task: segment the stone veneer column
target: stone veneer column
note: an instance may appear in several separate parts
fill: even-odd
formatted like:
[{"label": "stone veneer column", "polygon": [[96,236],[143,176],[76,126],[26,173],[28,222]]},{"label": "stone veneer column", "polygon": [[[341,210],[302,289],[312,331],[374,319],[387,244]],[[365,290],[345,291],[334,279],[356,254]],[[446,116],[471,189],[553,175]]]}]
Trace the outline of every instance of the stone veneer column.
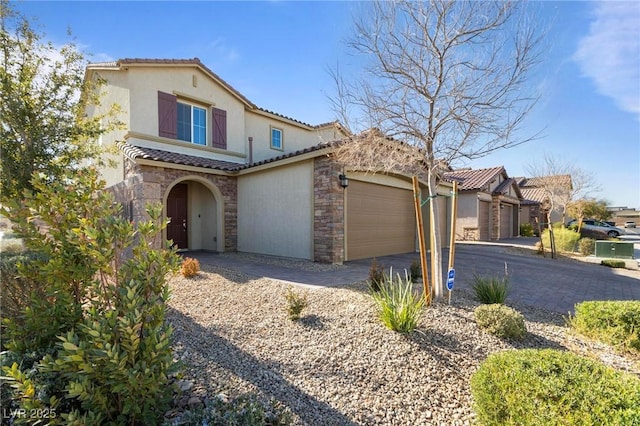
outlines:
[{"label": "stone veneer column", "polygon": [[495,240],[499,239],[500,235],[501,216],[500,207],[501,201],[499,196],[492,196],[491,209],[492,220],[491,223],[491,240]]},{"label": "stone veneer column", "polygon": [[314,160],[314,258],[315,262],[332,263],[342,263],[344,259],[344,234],[345,226],[344,221],[345,217],[344,210],[344,190],[339,184],[338,176],[343,169],[328,157],[319,157]]}]

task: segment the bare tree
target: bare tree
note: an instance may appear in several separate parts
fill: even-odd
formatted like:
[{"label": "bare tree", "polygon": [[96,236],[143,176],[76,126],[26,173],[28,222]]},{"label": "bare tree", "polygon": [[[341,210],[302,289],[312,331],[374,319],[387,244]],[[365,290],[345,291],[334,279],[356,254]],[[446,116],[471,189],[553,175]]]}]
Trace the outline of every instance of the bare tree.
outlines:
[{"label": "bare tree", "polygon": [[532,185],[543,189],[545,198],[543,207],[546,211],[547,221],[549,228],[552,258],[556,258],[556,249],[552,223],[552,216],[555,211],[560,214],[562,227],[566,221],[567,208],[572,201],[587,197],[592,192],[596,190],[595,179],[593,174],[578,167],[574,163],[546,154],[542,160],[527,167],[527,172],[534,176],[529,182],[534,181]]},{"label": "bare tree", "polygon": [[593,193],[599,191],[594,174],[575,165],[573,161],[560,158],[546,153],[543,158],[539,161],[526,167],[527,172],[535,178],[535,186],[543,189],[548,201],[548,222],[551,223],[551,214],[554,212],[560,213],[563,225],[566,221],[567,207],[573,200],[586,199]]},{"label": "bare tree", "polygon": [[[331,100],[338,116],[357,137],[339,147],[336,153],[338,160],[355,169],[373,172],[399,172],[418,176],[427,186],[429,196],[434,198],[443,167],[459,159],[474,159],[500,149],[517,145],[532,139],[538,135],[521,136],[518,131],[525,117],[537,100],[527,82],[530,71],[540,60],[540,47],[543,31],[530,21],[523,2],[434,0],[421,2],[403,1],[366,3],[367,11],[355,20],[355,33],[348,46],[365,60],[364,73],[347,80],[338,69],[331,73],[337,85],[337,96]],[[432,273],[435,297],[442,297],[444,293],[440,253],[442,245],[439,232],[435,232],[434,250],[436,259]],[[429,221],[437,226],[439,214],[436,203],[431,202]],[[365,128],[378,130],[361,133]]]}]

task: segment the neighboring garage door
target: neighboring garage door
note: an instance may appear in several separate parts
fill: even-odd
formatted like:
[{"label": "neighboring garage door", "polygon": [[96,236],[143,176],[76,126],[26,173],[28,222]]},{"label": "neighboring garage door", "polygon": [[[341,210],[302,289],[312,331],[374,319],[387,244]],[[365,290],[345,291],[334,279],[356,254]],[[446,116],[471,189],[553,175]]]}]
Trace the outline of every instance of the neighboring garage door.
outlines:
[{"label": "neighboring garage door", "polygon": [[484,241],[488,241],[491,237],[490,230],[490,202],[486,201],[479,201],[479,209],[478,216],[480,240]]},{"label": "neighboring garage door", "polygon": [[415,214],[412,191],[393,187],[352,180],[347,190],[347,211],[346,224],[347,248],[346,259],[351,260],[411,252],[415,251],[415,237],[416,233]]},{"label": "neighboring garage door", "polygon": [[513,236],[512,232],[513,228],[512,224],[513,216],[513,209],[512,205],[502,204],[500,215],[500,238],[508,238]]}]

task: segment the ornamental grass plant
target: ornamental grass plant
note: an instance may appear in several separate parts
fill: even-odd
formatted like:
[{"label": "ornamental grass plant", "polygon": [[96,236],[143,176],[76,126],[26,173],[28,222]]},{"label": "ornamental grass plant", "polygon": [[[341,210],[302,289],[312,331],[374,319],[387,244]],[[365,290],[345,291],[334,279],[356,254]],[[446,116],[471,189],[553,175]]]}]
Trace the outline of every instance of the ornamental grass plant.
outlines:
[{"label": "ornamental grass plant", "polygon": [[507,296],[509,289],[509,279],[507,275],[501,278],[494,276],[482,276],[474,274],[473,279],[472,288],[478,300],[484,304],[503,304]]},{"label": "ornamental grass plant", "polygon": [[377,306],[379,318],[386,327],[392,330],[404,333],[411,333],[416,327],[423,312],[424,304],[424,298],[418,292],[414,292],[411,279],[406,271],[404,279],[398,274],[394,277],[392,268],[390,273],[379,285],[378,291],[372,291],[372,296]]}]

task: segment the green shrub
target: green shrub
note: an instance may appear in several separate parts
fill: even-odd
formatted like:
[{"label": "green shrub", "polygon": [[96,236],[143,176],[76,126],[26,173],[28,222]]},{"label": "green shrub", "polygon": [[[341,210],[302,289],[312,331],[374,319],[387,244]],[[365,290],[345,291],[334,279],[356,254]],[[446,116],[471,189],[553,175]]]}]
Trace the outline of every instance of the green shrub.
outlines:
[{"label": "green shrub", "polygon": [[[580,234],[574,230],[562,227],[554,223],[553,230],[554,238],[556,246],[556,250],[559,252],[574,252],[578,241],[580,238]],[[549,249],[551,248],[549,230],[545,229],[542,234],[542,240],[545,248]]]},{"label": "green shrub", "polygon": [[572,354],[549,349],[539,350],[526,349],[501,352],[490,355],[471,378],[471,389],[477,421],[479,425],[516,425],[520,426],[575,425],[640,425],[640,378],[619,372],[598,362]]},{"label": "green shrub", "polygon": [[[19,321],[18,317],[24,310],[29,305],[31,296],[34,293],[44,298],[45,288],[40,283],[29,277],[20,274],[19,269],[21,265],[27,265],[33,261],[41,261],[45,260],[40,254],[33,252],[0,252],[0,299],[2,302],[2,308],[0,314],[3,320],[14,321]],[[3,339],[8,338],[3,333]]]},{"label": "green shrub", "polygon": [[533,225],[530,223],[524,223],[520,225],[520,236],[527,237],[533,237],[534,235]]},{"label": "green shrub", "polygon": [[585,256],[589,256],[594,254],[595,252],[595,240],[591,238],[585,237],[586,238],[581,238],[578,242],[578,248],[581,255]]},{"label": "green shrub", "polygon": [[412,282],[417,282],[419,278],[421,278],[422,274],[421,265],[420,261],[418,259],[414,259],[411,264],[410,266],[409,273],[409,278],[410,278]]},{"label": "green shrub", "polygon": [[476,308],[474,312],[475,320],[479,327],[498,337],[503,338],[521,339],[526,335],[526,328],[523,316],[515,310],[502,304],[484,304]]},{"label": "green shrub", "polygon": [[509,281],[508,276],[505,275],[502,279],[495,276],[485,277],[474,274],[472,288],[477,298],[481,303],[488,304],[504,303],[509,289]]},{"label": "green shrub", "polygon": [[[119,206],[105,190],[94,170],[85,170],[60,182],[33,181],[37,194],[27,196],[21,205],[13,204],[7,213],[28,249],[46,256],[47,261],[33,261],[26,267],[19,266],[19,274],[31,274],[47,286],[46,298],[39,300],[33,296],[20,321],[28,326],[22,329],[17,321],[7,321],[7,328],[11,337],[8,347],[19,360],[3,367],[5,378],[14,389],[13,403],[23,409],[56,408],[56,415],[67,424],[156,424],[163,418],[172,394],[168,379],[176,367],[170,346],[171,328],[165,321],[169,293],[166,281],[168,274],[178,272],[179,258],[166,244],[159,249],[159,236],[166,225],[160,205],[146,209],[149,219],[135,225],[122,217]],[[28,371],[21,360],[31,359],[30,350],[47,355]],[[44,235],[35,223],[46,224],[47,230]],[[40,339],[36,343],[30,333],[37,333]],[[38,331],[37,325],[48,332]]]},{"label": "green shrub", "polygon": [[178,424],[183,425],[203,425],[218,426],[235,425],[258,426],[283,426],[292,424],[293,420],[291,414],[276,401],[273,401],[267,405],[261,403],[256,395],[249,393],[240,396],[227,402],[219,398],[215,398],[204,407],[200,407],[184,414],[180,419]]},{"label": "green shrub", "polygon": [[601,265],[607,266],[613,268],[625,268],[626,266],[626,262],[622,260],[606,259],[605,259],[601,261]]},{"label": "green shrub", "polygon": [[413,291],[412,283],[406,271],[404,281],[398,273],[394,279],[393,272],[391,269],[389,276],[381,283],[378,291],[373,291],[372,296],[378,309],[379,318],[386,327],[392,330],[406,333],[410,333],[415,329],[422,314],[425,302],[423,297],[419,294]]},{"label": "green shrub", "polygon": [[374,291],[379,291],[381,285],[387,278],[386,274],[385,274],[383,265],[379,265],[375,257],[374,257],[371,265],[369,271],[369,278],[368,280],[370,288]]},{"label": "green shrub", "polygon": [[575,315],[569,318],[569,325],[578,332],[586,336],[611,345],[623,351],[629,351],[640,354],[640,301],[589,301],[575,304]]},{"label": "green shrub", "polygon": [[306,293],[300,294],[293,291],[292,287],[289,287],[285,296],[287,303],[287,313],[289,318],[293,321],[297,321],[301,317],[301,313],[308,305],[308,299]]}]

